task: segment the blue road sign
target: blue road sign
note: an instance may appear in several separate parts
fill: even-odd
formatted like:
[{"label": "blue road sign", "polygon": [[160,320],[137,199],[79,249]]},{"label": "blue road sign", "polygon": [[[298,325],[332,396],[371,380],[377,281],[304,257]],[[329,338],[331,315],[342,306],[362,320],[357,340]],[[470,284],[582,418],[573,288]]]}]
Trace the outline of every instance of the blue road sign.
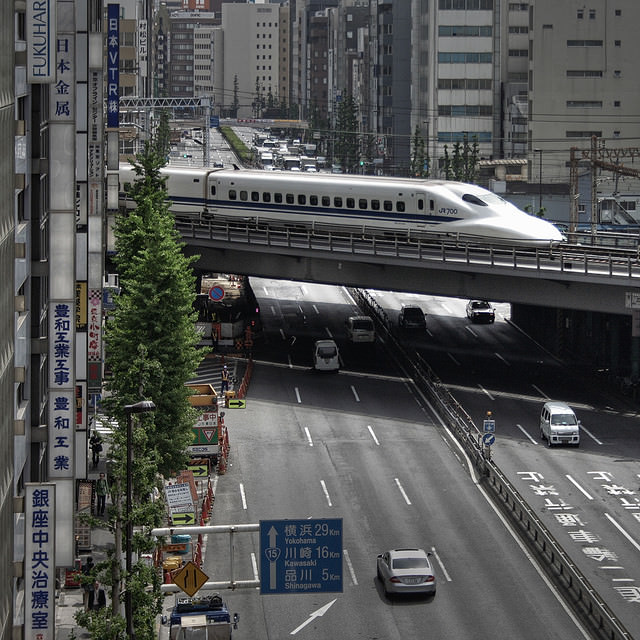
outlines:
[{"label": "blue road sign", "polygon": [[495,420],[491,419],[485,419],[483,422],[483,431],[486,433],[491,433],[495,432]]},{"label": "blue road sign", "polygon": [[485,446],[490,446],[494,444],[495,440],[495,435],[492,433],[485,433],[482,437],[482,441]]},{"label": "blue road sign", "polygon": [[301,520],[261,520],[260,525],[260,570],[261,594],[339,592],[343,591],[342,562],[342,518],[337,519]]}]

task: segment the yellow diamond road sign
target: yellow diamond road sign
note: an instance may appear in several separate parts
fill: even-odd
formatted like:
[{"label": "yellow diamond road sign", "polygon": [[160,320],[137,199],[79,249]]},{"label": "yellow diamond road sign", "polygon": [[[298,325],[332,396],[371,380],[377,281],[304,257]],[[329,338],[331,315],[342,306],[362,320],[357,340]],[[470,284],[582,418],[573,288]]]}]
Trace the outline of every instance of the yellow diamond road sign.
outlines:
[{"label": "yellow diamond road sign", "polygon": [[173,577],[174,583],[177,585],[186,593],[191,597],[207,582],[208,576],[196,565],[190,561],[177,573]]}]

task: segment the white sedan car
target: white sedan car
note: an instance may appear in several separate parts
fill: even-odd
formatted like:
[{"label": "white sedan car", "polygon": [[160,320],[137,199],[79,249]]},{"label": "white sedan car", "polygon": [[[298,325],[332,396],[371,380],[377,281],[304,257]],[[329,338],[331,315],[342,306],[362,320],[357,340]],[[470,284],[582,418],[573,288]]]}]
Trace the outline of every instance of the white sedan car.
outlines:
[{"label": "white sedan car", "polygon": [[390,550],[377,556],[377,576],[383,585],[385,594],[394,593],[415,593],[436,594],[436,580],[429,557],[432,555],[419,548],[403,548]]}]

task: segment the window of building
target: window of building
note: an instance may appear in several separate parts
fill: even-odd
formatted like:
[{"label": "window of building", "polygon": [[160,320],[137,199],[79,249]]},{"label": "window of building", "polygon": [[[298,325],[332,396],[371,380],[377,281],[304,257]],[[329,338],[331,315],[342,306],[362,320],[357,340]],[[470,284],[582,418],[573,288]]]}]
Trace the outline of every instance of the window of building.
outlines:
[{"label": "window of building", "polygon": [[573,100],[566,101],[566,108],[602,108],[602,101],[593,101]]},{"label": "window of building", "polygon": [[617,108],[621,106],[621,102],[617,100],[613,102],[615,108],[616,106]]},{"label": "window of building", "polygon": [[614,42],[614,46],[617,47],[621,47],[621,40],[615,40]]},{"label": "window of building", "polygon": [[566,70],[566,77],[577,78],[585,78],[602,77],[602,71],[596,70]]},{"label": "window of building", "polygon": [[580,20],[584,18],[584,9],[577,9],[577,19],[581,19]]},{"label": "window of building", "polygon": [[596,16],[596,10],[594,9],[590,9],[589,12],[589,19],[594,20],[595,20]]},{"label": "window of building", "polygon": [[621,11],[620,9],[616,9],[615,12],[615,16],[621,16]]},{"label": "window of building", "polygon": [[602,131],[585,131],[569,130],[565,132],[565,138],[590,138],[594,136],[598,137],[602,137]]},{"label": "window of building", "polygon": [[603,47],[603,41],[601,40],[567,40],[567,47]]}]

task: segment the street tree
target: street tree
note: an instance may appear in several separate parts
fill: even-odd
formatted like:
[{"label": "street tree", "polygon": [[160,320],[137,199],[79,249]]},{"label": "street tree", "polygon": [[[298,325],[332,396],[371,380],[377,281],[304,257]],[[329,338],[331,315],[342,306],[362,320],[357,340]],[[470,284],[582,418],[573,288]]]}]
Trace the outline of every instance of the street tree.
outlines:
[{"label": "street tree", "polygon": [[[192,438],[191,428],[196,418],[188,400],[190,393],[185,384],[193,376],[202,356],[196,349],[198,338],[192,306],[195,295],[195,280],[191,266],[193,259],[184,256],[181,241],[167,204],[165,180],[160,171],[165,162],[162,150],[152,142],[132,162],[137,177],[131,190],[137,209],[117,215],[114,231],[116,240],[115,263],[119,272],[121,290],[105,327],[106,368],[110,373],[105,382],[106,395],[102,406],[111,426],[109,479],[112,504],[108,508],[106,520],[90,519],[90,525],[105,527],[114,534],[115,545],[105,561],[96,566],[94,573],[110,590],[112,606],[99,611],[79,612],[75,618],[98,640],[124,640],[127,629],[121,613],[124,587],[130,590],[133,606],[133,624],[138,640],[154,640],[155,622],[162,600],[157,572],[140,559],[133,565],[131,575],[125,576],[121,566],[124,532],[126,532],[127,420],[136,420],[132,439],[133,461],[132,475],[133,497],[130,517],[135,529],[132,545],[136,555],[150,552],[156,544],[149,531],[163,522],[164,507],[161,500],[162,477],[184,468],[187,458],[186,449]],[[125,407],[143,399],[152,399],[156,407],[153,414],[127,415]]]}]

